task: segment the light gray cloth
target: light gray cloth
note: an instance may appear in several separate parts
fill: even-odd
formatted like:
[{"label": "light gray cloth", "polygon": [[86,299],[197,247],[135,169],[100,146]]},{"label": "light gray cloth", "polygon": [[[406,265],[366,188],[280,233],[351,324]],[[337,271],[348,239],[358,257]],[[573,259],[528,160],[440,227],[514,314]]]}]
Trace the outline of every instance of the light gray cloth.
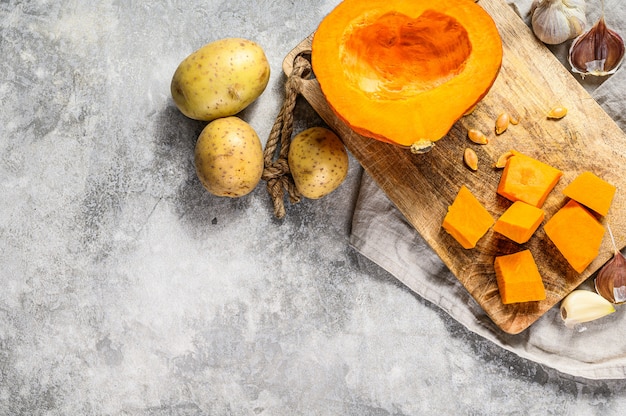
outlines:
[{"label": "light gray cloth", "polygon": [[[593,379],[626,379],[626,340],[623,336],[623,331],[626,326],[626,305],[616,307],[617,312],[599,320],[571,329],[565,327],[560,317],[558,305],[549,311],[528,329],[517,335],[506,334],[495,325],[457,279],[448,269],[369,176],[364,173],[353,218],[351,243],[354,248],[392,274],[414,292],[436,305],[470,330],[520,356],[571,375]],[[626,129],[626,103],[626,67],[610,77],[578,79],[622,129]],[[618,0],[607,0],[604,7],[612,12],[606,16],[607,25],[621,33],[626,34],[626,9],[621,8]],[[532,0],[509,0],[508,2],[528,24]],[[599,1],[587,4],[587,15],[590,25],[596,22],[601,13]],[[550,48],[561,62],[565,64],[569,43]],[[592,289],[591,281],[583,283],[583,288]]]}]

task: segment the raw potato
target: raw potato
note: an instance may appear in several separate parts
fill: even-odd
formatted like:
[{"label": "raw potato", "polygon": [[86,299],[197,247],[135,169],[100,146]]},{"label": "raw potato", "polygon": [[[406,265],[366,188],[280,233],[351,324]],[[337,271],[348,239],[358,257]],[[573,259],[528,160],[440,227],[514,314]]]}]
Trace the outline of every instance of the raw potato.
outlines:
[{"label": "raw potato", "polygon": [[237,114],[259,97],[266,87],[270,77],[270,66],[262,48],[254,42],[239,38],[226,38],[209,43],[185,58],[175,71],[171,84],[171,94],[176,105],[183,114],[192,119],[208,121]]},{"label": "raw potato", "polygon": [[328,194],[337,188],[347,176],[348,168],[348,156],[343,144],[336,134],[326,128],[314,127],[306,130],[295,136],[291,143],[288,156],[289,165],[297,190],[305,197],[311,199],[318,199]]},{"label": "raw potato", "polygon": [[259,137],[249,124],[237,117],[233,116],[212,121],[204,128],[199,137],[195,149],[195,164],[197,175],[204,187],[211,193],[217,196],[240,197],[249,193],[256,187],[260,180],[264,168],[262,147]]}]

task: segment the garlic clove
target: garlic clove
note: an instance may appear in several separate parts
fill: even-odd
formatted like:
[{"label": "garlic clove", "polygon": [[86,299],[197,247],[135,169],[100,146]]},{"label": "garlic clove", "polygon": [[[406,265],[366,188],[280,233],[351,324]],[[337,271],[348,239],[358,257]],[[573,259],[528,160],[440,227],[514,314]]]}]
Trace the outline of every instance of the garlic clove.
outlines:
[{"label": "garlic clove", "polygon": [[625,46],[622,37],[616,32],[607,27],[603,15],[592,28],[575,39],[572,44],[569,51],[569,61],[573,72],[585,75],[603,76],[612,74],[616,71],[623,60],[625,51]]},{"label": "garlic clove", "polygon": [[618,250],[610,261],[608,261],[600,270],[595,279],[595,286],[597,293],[611,303],[620,304],[626,302],[626,259]]},{"label": "garlic clove", "polygon": [[561,316],[566,326],[571,327],[583,323],[592,321],[603,317],[615,312],[614,306],[608,301],[601,296],[591,291],[578,289],[573,291],[561,301],[560,311]]},{"label": "garlic clove", "polygon": [[547,44],[560,44],[581,34],[587,24],[586,15],[586,5],[584,0],[535,0],[531,9],[531,26],[538,39]]}]

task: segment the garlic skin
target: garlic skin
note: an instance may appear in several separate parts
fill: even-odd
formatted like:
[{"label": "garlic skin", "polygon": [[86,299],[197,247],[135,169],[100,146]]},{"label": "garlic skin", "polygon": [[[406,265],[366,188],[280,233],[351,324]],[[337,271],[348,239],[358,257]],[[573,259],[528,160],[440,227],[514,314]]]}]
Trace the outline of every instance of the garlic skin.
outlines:
[{"label": "garlic skin", "polygon": [[624,58],[625,47],[622,37],[616,32],[607,27],[603,15],[592,28],[578,37],[573,41],[569,51],[569,61],[573,72],[583,74],[581,75],[605,76],[615,73]]},{"label": "garlic skin", "polygon": [[607,262],[599,271],[595,279],[595,288],[598,294],[600,295],[608,301],[615,304],[626,303],[626,258],[618,251],[616,251],[612,259]]},{"label": "garlic skin", "polygon": [[531,10],[531,24],[533,31],[539,40],[545,43],[554,45],[562,43],[581,34],[587,25],[585,0],[534,0]]},{"label": "garlic skin", "polygon": [[577,289],[573,291],[562,300],[560,308],[561,317],[567,327],[571,328],[579,324],[592,321],[603,317],[615,312],[615,307],[608,301],[598,294],[588,290]]}]

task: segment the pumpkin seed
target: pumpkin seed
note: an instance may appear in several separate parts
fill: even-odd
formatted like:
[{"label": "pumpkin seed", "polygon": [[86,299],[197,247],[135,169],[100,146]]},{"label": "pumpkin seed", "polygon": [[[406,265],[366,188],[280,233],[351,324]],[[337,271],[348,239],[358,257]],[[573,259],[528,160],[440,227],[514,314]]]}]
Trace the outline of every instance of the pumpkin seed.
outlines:
[{"label": "pumpkin seed", "polygon": [[473,113],[477,106],[477,104],[473,106],[468,109],[463,115],[466,116],[471,115]]},{"label": "pumpkin seed", "polygon": [[486,136],[482,132],[477,129],[470,128],[468,131],[468,137],[473,143],[480,144],[487,144],[488,140]]},{"label": "pumpkin seed", "polygon": [[497,160],[494,165],[495,168],[503,168],[505,167],[508,160],[512,155],[513,157],[513,153],[512,151],[508,151],[504,153],[497,159]]},{"label": "pumpkin seed", "polygon": [[501,134],[505,131],[506,131],[509,125],[510,121],[510,117],[508,113],[504,112],[500,114],[496,120],[495,125],[495,131],[497,135]]},{"label": "pumpkin seed", "polygon": [[464,152],[464,161],[467,166],[474,171],[477,171],[478,167],[478,159],[477,155],[474,150],[470,148],[466,148]]},{"label": "pumpkin seed", "polygon": [[558,107],[553,107],[547,114],[547,118],[552,119],[560,119],[564,117],[567,113],[567,108],[560,106],[556,106]]}]

